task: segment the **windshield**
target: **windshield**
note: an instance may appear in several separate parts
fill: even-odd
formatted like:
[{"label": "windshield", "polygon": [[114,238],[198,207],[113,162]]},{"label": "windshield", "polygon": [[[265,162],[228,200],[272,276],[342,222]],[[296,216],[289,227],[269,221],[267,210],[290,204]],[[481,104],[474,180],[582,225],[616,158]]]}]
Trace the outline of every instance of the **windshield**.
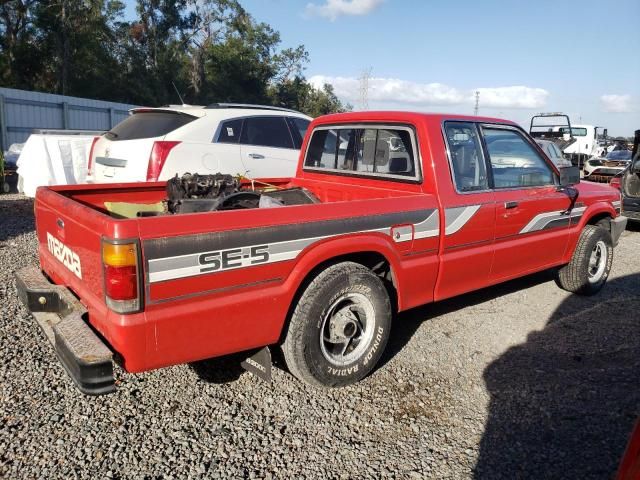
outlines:
[{"label": "windshield", "polygon": [[[586,136],[587,134],[587,129],[585,128],[577,128],[571,127],[571,132],[573,136]],[[564,127],[561,129],[562,133],[569,133],[569,129],[568,127]]]},{"label": "windshield", "polygon": [[632,154],[632,152],[628,150],[619,150],[608,153],[606,156],[606,159],[611,160],[631,160]]},{"label": "windshield", "polygon": [[491,153],[510,156],[520,156],[530,154],[530,147],[517,137],[511,137],[504,135],[498,135],[494,137],[486,139]]}]

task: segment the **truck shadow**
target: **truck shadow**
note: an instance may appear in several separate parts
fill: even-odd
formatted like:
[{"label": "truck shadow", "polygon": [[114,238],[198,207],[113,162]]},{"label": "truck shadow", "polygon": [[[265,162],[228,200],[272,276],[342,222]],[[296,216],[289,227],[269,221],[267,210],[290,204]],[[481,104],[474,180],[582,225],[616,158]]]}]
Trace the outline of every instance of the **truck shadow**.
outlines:
[{"label": "truck shadow", "polygon": [[626,230],[630,232],[640,232],[640,221],[629,221],[627,224]]},{"label": "truck shadow", "polygon": [[16,199],[7,199],[0,195],[0,243],[27,233],[34,231],[35,227],[35,223],[33,213],[33,199],[27,197]]},{"label": "truck shadow", "polygon": [[245,371],[240,364],[248,357],[245,351],[240,353],[194,362],[188,365],[198,376],[201,380],[207,383],[218,384],[223,384],[232,382],[237,380]]},{"label": "truck shadow", "polygon": [[569,296],[553,313],[543,330],[530,333],[525,343],[511,348],[486,368],[483,375],[490,397],[488,419],[480,445],[480,454],[474,471],[476,479],[551,478],[612,478],[625,447],[627,439],[640,410],[640,273],[611,280],[601,293],[593,297]]},{"label": "truck shadow", "polygon": [[505,295],[553,280],[554,276],[554,270],[548,270],[465,294],[442,301],[421,306],[399,314],[394,320],[389,340],[384,353],[376,369],[382,368],[406,346],[422,323],[433,319],[471,306],[480,304]]}]

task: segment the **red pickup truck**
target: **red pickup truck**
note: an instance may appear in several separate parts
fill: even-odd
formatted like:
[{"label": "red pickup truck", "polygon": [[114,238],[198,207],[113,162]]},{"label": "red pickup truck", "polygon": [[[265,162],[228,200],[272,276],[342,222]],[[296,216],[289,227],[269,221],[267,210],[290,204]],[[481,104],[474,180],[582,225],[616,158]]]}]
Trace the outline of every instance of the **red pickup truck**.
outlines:
[{"label": "red pickup truck", "polygon": [[[291,374],[314,385],[339,386],[356,382],[371,372],[383,352],[395,313],[546,269],[557,268],[560,287],[579,294],[595,294],[604,284],[611,268],[613,249],[627,221],[620,213],[620,193],[609,186],[580,181],[575,167],[558,170],[525,131],[511,122],[490,118],[398,112],[368,112],[327,115],[314,120],[308,129],[295,178],[243,183],[240,194],[262,197],[275,192],[302,192],[310,201],[287,201],[287,197],[258,204],[238,202],[228,210],[143,213],[148,204],[162,205],[167,196],[165,183],[60,186],[39,188],[35,201],[40,264],[16,273],[19,294],[53,344],[62,363],[83,393],[102,394],[114,390],[112,358],[132,373],[269,346],[279,346]],[[139,205],[142,212],[132,215],[113,213],[114,204]]]}]

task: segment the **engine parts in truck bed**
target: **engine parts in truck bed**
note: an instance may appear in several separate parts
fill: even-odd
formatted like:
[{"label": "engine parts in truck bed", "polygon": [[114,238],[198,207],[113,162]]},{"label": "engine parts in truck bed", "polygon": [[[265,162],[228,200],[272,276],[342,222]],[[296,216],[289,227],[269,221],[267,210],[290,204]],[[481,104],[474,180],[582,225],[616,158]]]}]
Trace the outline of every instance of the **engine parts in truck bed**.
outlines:
[{"label": "engine parts in truck bed", "polygon": [[[267,208],[318,203],[319,201],[311,192],[303,188],[281,188],[252,179],[250,184],[243,183],[240,178],[225,174],[217,173],[213,175],[204,175],[187,173],[181,176],[177,175],[167,181],[166,190],[167,197],[164,201],[151,204],[144,204],[120,202],[104,202],[105,208],[112,216],[123,218],[144,217],[171,214],[183,214],[240,209]],[[261,186],[256,189],[256,183]]]},{"label": "engine parts in truck bed", "polygon": [[243,186],[239,178],[226,174],[203,175],[186,173],[180,177],[176,176],[167,181],[167,208],[169,213],[176,214],[252,208],[269,208],[290,205],[317,203],[317,198],[310,192],[303,188],[280,189],[265,184],[266,188],[255,190],[253,181],[251,187]]}]

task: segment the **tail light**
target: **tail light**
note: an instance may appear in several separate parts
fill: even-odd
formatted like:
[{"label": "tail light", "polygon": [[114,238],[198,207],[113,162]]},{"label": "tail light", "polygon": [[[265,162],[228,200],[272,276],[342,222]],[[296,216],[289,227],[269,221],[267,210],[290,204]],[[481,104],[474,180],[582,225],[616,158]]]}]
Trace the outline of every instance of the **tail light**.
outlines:
[{"label": "tail light", "polygon": [[94,137],[89,151],[88,161],[87,168],[87,174],[90,175],[92,174],[93,160],[94,149],[97,142],[100,138],[101,137]]},{"label": "tail light", "polygon": [[104,283],[106,303],[109,308],[118,313],[132,313],[141,310],[141,292],[138,247],[138,243],[113,243],[103,240],[102,249],[102,256],[104,271]]},{"label": "tail light", "polygon": [[171,150],[181,142],[177,141],[156,141],[153,145],[149,160],[147,174],[147,181],[157,181],[168,156]]},{"label": "tail light", "polygon": [[621,190],[621,178],[619,177],[613,177],[610,181],[610,186],[611,186],[619,190]]}]

